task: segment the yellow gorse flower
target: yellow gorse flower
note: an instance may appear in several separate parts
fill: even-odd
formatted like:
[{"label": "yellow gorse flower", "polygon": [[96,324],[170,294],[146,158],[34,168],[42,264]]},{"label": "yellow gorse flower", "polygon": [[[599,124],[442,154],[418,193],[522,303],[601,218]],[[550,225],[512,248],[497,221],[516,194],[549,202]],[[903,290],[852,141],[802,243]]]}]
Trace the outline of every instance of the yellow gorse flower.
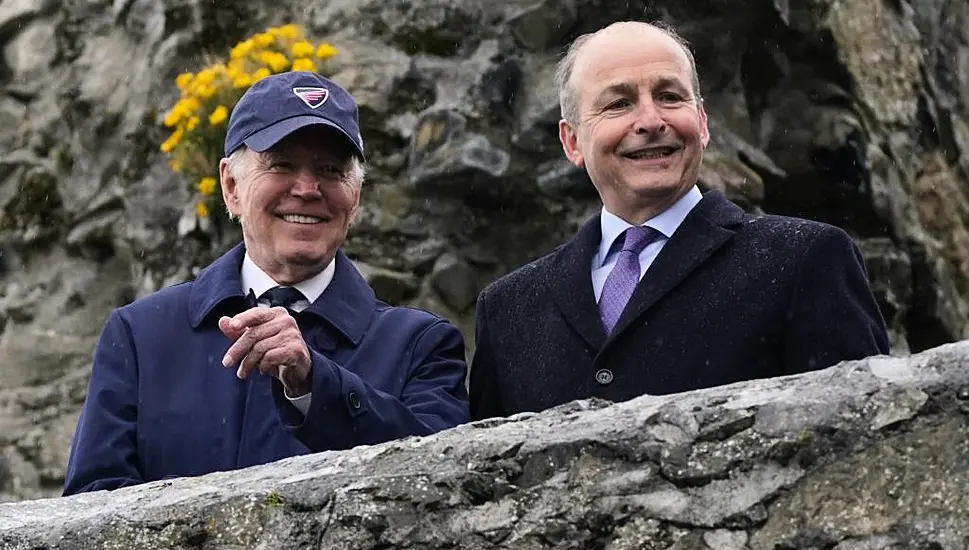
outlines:
[{"label": "yellow gorse flower", "polygon": [[316,48],[312,44],[305,40],[301,40],[293,44],[291,50],[293,57],[300,58],[313,56]]},{"label": "yellow gorse flower", "polygon": [[324,60],[329,58],[335,56],[338,52],[337,48],[327,43],[323,43],[318,46],[316,53],[316,57]]},{"label": "yellow gorse flower", "polygon": [[302,58],[304,59],[297,59],[293,62],[292,69],[294,71],[316,71],[316,65],[309,59]]},{"label": "yellow gorse flower", "polygon": [[172,131],[160,146],[160,150],[168,156],[168,163],[172,170],[185,175],[197,191],[195,211],[199,217],[208,217],[213,212],[224,210],[220,205],[221,195],[218,191],[218,166],[225,137],[226,124],[232,109],[246,90],[256,82],[271,75],[289,71],[308,71],[325,73],[326,60],[338,54],[338,49],[328,42],[313,43],[298,25],[289,24],[266,29],[235,44],[224,59],[215,61],[195,72],[183,72],[177,75],[174,82],[179,94],[177,101],[162,117],[162,125]]},{"label": "yellow gorse flower", "polygon": [[228,118],[229,112],[227,107],[223,105],[218,105],[209,117],[209,123],[212,125],[217,125],[224,121]]},{"label": "yellow gorse flower", "polygon": [[208,196],[213,194],[217,186],[217,180],[213,177],[208,176],[201,179],[198,184],[198,189],[200,193],[204,196]]}]

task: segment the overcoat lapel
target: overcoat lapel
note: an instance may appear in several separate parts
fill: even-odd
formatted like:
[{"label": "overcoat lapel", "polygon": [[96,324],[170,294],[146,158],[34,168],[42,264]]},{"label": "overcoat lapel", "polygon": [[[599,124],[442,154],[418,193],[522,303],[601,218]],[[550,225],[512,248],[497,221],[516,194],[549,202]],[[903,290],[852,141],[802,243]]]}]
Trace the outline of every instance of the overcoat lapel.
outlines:
[{"label": "overcoat lapel", "polygon": [[705,262],[732,237],[742,224],[743,211],[727,199],[718,191],[709,191],[684,220],[653,262],[634,292],[609,338],[609,342],[621,336],[623,331],[643,315],[659,300],[671,291]]},{"label": "overcoat lapel", "polygon": [[598,351],[602,346],[606,338],[595,299],[591,277],[591,268],[593,256],[597,253],[601,237],[600,217],[596,215],[587,221],[573,238],[558,249],[553,271],[548,274],[548,279],[556,304],[567,322],[586,343]]}]

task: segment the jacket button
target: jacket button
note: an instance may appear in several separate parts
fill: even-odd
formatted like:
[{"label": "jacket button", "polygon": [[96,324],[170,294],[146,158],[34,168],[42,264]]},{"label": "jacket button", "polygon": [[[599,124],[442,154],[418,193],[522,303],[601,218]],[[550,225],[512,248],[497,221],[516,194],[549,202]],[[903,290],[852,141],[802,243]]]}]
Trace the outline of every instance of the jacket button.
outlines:
[{"label": "jacket button", "polygon": [[352,409],[358,409],[362,406],[359,397],[355,392],[351,391],[348,395],[348,403]]},{"label": "jacket button", "polygon": [[595,373],[595,378],[598,383],[602,385],[607,385],[613,382],[614,376],[610,370],[606,369],[601,369]]}]

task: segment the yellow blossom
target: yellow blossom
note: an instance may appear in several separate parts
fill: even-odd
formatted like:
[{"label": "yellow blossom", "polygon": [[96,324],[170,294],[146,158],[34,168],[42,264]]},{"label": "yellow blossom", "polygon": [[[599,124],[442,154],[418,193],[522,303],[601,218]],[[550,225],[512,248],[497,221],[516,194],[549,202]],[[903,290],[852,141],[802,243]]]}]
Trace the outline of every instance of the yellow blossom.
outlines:
[{"label": "yellow blossom", "polygon": [[316,71],[316,67],[313,61],[309,59],[302,58],[294,60],[292,68],[293,71]]},{"label": "yellow blossom", "polygon": [[266,77],[270,76],[270,72],[268,68],[263,67],[259,69],[253,73],[252,78],[252,82],[254,83]]},{"label": "yellow blossom", "polygon": [[228,117],[229,112],[226,106],[222,105],[218,105],[209,117],[209,121],[210,125],[216,125],[226,120]]},{"label": "yellow blossom", "polygon": [[233,60],[227,65],[226,74],[230,80],[235,78],[241,74],[245,73],[244,67],[244,63],[240,60]]},{"label": "yellow blossom", "polygon": [[209,209],[205,202],[199,201],[196,205],[196,214],[201,218],[207,218],[209,215]]},{"label": "yellow blossom", "polygon": [[292,24],[288,24],[271,30],[272,33],[284,38],[294,39],[298,38],[302,35],[300,28],[296,25]]},{"label": "yellow blossom", "polygon": [[260,59],[264,64],[268,66],[273,73],[278,73],[283,71],[289,67],[289,61],[286,56],[278,52],[272,52],[269,51],[260,53]]},{"label": "yellow blossom", "polygon": [[213,194],[217,186],[217,182],[214,177],[204,177],[199,181],[198,185],[198,189],[200,193],[204,196],[208,196]]},{"label": "yellow blossom", "polygon": [[243,73],[233,79],[233,88],[246,88],[252,84],[252,78],[247,74]]},{"label": "yellow blossom", "polygon": [[316,57],[323,59],[327,59],[336,55],[338,52],[337,48],[328,43],[323,43],[319,45],[316,51]]},{"label": "yellow blossom", "polygon": [[181,110],[173,107],[166,115],[163,122],[165,127],[173,127],[177,125],[180,121],[182,116]]},{"label": "yellow blossom", "polygon": [[190,115],[194,113],[198,110],[200,106],[200,102],[196,98],[192,97],[188,97],[181,100],[176,104],[175,108],[180,110],[183,117]]},{"label": "yellow blossom", "polygon": [[230,57],[233,59],[240,59],[245,57],[249,55],[255,45],[252,40],[247,40],[240,42],[230,50]]},{"label": "yellow blossom", "polygon": [[165,142],[164,141],[160,147],[162,152],[169,153],[178,145],[182,138],[184,131],[182,128],[178,128],[173,132]]},{"label": "yellow blossom", "polygon": [[197,116],[193,116],[188,119],[186,126],[186,131],[192,131],[197,127],[200,122],[200,118]]},{"label": "yellow blossom", "polygon": [[301,40],[293,44],[291,48],[292,55],[297,58],[308,57],[314,55],[314,48],[312,44],[305,40]]},{"label": "yellow blossom", "polygon": [[258,47],[265,48],[274,44],[275,38],[271,33],[267,32],[263,32],[258,34],[253,37],[253,40]]},{"label": "yellow blossom", "polygon": [[211,98],[215,93],[217,89],[213,86],[203,86],[195,90],[195,95],[199,98],[205,100]]},{"label": "yellow blossom", "polygon": [[175,81],[178,88],[185,91],[192,82],[194,78],[194,73],[185,72],[187,73],[182,73],[177,76]]},{"label": "yellow blossom", "polygon": [[211,67],[207,67],[199,72],[196,76],[194,83],[200,86],[207,86],[212,84],[215,78],[215,71]]}]

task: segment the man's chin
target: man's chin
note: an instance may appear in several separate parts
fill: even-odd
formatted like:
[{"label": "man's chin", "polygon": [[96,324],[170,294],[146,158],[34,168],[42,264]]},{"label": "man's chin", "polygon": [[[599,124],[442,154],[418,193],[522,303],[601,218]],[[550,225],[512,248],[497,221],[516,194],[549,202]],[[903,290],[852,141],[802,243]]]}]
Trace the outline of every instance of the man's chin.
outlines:
[{"label": "man's chin", "polygon": [[333,258],[334,254],[328,254],[324,251],[316,250],[301,250],[297,248],[289,250],[277,250],[278,256],[282,263],[293,268],[300,270],[312,270],[321,271],[329,262]]}]

